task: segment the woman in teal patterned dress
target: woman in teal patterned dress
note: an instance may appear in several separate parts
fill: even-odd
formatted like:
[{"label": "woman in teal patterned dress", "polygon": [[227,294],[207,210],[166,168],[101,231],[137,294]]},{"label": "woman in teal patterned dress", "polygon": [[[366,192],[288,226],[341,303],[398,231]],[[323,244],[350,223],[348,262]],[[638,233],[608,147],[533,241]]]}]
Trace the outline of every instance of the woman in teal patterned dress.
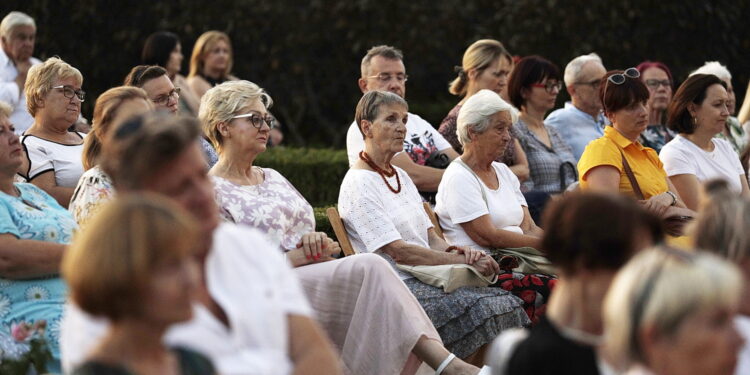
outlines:
[{"label": "woman in teal patterned dress", "polygon": [[65,247],[70,241],[76,225],[70,213],[57,203],[55,199],[34,185],[26,183],[14,183],[14,176],[22,164],[22,147],[9,120],[10,108],[0,101],[0,348],[6,356],[12,356],[19,347],[10,339],[12,326],[23,322],[32,323],[44,319],[47,323],[46,338],[54,358],[53,362],[48,364],[48,371],[59,372],[59,349],[57,344],[59,333],[59,324],[67,288],[59,275],[59,266]]}]

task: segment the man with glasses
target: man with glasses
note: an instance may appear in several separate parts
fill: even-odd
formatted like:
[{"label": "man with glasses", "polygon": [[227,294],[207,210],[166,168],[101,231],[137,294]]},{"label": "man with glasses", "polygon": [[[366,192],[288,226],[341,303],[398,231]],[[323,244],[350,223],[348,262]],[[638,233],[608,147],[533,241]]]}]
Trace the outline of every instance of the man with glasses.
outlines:
[{"label": "man with glasses", "polygon": [[564,73],[564,81],[572,101],[565,103],[565,107],[554,111],[543,122],[556,130],[571,147],[575,158],[579,160],[587,144],[591,141],[604,135],[604,127],[608,122],[602,111],[602,107],[599,90],[601,80],[606,72],[601,59],[596,53],[575,57],[566,67]]},{"label": "man with glasses", "polygon": [[[420,192],[431,193],[436,192],[445,168],[449,162],[458,156],[451,146],[433,126],[419,116],[408,112],[408,120],[406,124],[407,133],[404,139],[404,152],[399,153],[393,157],[392,164],[406,171],[416,185]],[[405,84],[408,78],[403,61],[403,55],[401,51],[391,46],[379,45],[371,48],[364,57],[361,64],[361,77],[358,81],[359,87],[363,94],[372,90],[389,91],[405,98]],[[350,166],[354,164],[359,158],[359,154],[364,148],[364,140],[355,121],[347,131],[347,150]]]},{"label": "man with glasses", "polygon": [[[175,87],[166,70],[160,66],[154,65],[139,65],[131,69],[124,81],[124,86],[135,86],[143,89],[157,110],[164,110],[176,116],[179,110],[179,99],[180,87]],[[201,137],[201,144],[210,169],[218,160],[218,155],[212,145],[203,137]]]},{"label": "man with glasses", "polygon": [[39,59],[32,57],[35,42],[36,30],[35,21],[29,16],[21,12],[14,11],[6,15],[0,23],[0,78],[0,100],[9,104],[13,110],[9,118],[10,122],[15,125],[15,132],[20,135],[33,124],[34,118],[28,113],[24,90],[27,74],[31,66],[41,63]]}]

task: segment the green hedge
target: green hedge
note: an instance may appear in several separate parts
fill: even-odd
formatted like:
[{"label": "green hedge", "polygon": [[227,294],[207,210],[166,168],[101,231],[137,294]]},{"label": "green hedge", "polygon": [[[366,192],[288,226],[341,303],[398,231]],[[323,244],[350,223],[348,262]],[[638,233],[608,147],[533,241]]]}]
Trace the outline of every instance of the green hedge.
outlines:
[{"label": "green hedge", "polygon": [[258,157],[254,164],[260,166],[274,169],[287,178],[308,201],[314,207],[330,206],[335,204],[338,200],[339,187],[348,169],[348,158],[345,150],[296,148],[279,147],[269,149]]}]

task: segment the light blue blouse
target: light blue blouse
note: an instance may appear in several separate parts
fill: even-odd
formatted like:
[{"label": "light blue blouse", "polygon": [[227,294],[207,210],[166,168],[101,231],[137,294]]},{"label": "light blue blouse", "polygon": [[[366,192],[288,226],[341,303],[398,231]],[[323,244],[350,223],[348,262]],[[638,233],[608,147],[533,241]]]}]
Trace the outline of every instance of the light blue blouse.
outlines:
[{"label": "light blue blouse", "polygon": [[[46,320],[47,324],[46,337],[56,363],[50,364],[48,370],[59,373],[59,334],[60,322],[67,291],[64,281],[57,274],[45,277],[26,280],[15,280],[0,278],[0,335],[9,335],[12,325],[22,322],[32,323],[37,320]],[[22,240],[36,240],[64,244],[68,244],[77,226],[70,212],[58,204],[55,199],[34,185],[26,183],[15,183],[21,197],[16,197],[0,192],[0,234],[10,234]]]}]

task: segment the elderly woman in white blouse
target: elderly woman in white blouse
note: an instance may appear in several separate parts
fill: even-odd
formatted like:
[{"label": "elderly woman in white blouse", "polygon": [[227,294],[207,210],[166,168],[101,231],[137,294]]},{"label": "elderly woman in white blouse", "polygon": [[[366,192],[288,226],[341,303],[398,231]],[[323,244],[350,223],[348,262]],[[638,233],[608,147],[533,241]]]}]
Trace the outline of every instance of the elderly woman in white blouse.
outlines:
[{"label": "elderly woman in white blouse", "polygon": [[723,139],[714,137],[724,131],[730,112],[728,108],[731,100],[728,94],[726,83],[714,75],[696,74],[689,77],[678,89],[668,109],[667,127],[679,133],[674,139],[663,147],[659,156],[670,180],[688,208],[696,211],[699,206],[701,183],[717,178],[727,181],[728,185],[734,193],[746,195],[750,193],[742,164],[731,143]]},{"label": "elderly woman in white blouse", "polygon": [[[520,182],[507,165],[495,161],[504,151],[506,147],[512,147],[511,128],[517,119],[512,107],[493,91],[481,90],[465,102],[457,117],[457,137],[463,146],[464,152],[461,157],[454,160],[447,168],[439,186],[435,209],[447,242],[452,245],[479,249],[490,255],[492,249],[527,247],[539,248],[543,231],[535,223],[531,216],[525,199],[520,189]],[[524,309],[534,323],[539,319],[550,293],[549,282],[551,276],[514,273],[506,269],[496,285],[510,291],[524,300]]]},{"label": "elderly woman in white blouse", "polygon": [[[438,334],[418,302],[383,259],[371,254],[358,255],[336,260],[332,257],[340,252],[340,246],[321,232],[315,232],[315,221],[312,207],[296,189],[277,171],[252,165],[257,156],[266,150],[267,139],[274,123],[268,112],[272,100],[259,86],[247,81],[228,81],[208,90],[202,98],[199,114],[204,132],[218,150],[219,160],[210,171],[222,217],[228,221],[257,228],[275,242],[294,267],[319,321],[341,353],[348,374],[414,374],[422,361],[436,369],[450,353],[443,347]],[[473,374],[479,370],[461,361],[453,361],[443,374]]]},{"label": "elderly woman in white blouse", "polygon": [[[390,92],[371,91],[365,94],[358,103],[355,118],[364,139],[365,148],[342,182],[338,204],[340,213],[355,250],[359,252],[374,252],[401,264],[414,265],[470,264],[486,275],[495,275],[500,267],[492,258],[477,250],[451,247],[437,235],[423,208],[421,199],[413,182],[404,171],[390,164],[392,157],[402,150],[408,106],[402,98]],[[496,337],[505,328],[525,326],[529,321],[520,305],[520,300],[500,288],[461,287],[449,294],[439,288],[423,283],[410,275],[400,271],[402,280],[417,298],[437,328],[447,348],[465,359]]]},{"label": "elderly woman in white blouse", "polygon": [[505,164],[493,161],[509,146],[511,126],[518,119],[510,105],[501,99],[499,95],[489,90],[481,90],[466,102],[459,113],[457,121],[457,136],[464,149],[463,155],[448,167],[438,189],[435,208],[448,243],[459,246],[467,246],[488,251],[493,248],[538,247],[543,232],[534,222],[529,213],[526,202],[520,190],[520,182]]}]

